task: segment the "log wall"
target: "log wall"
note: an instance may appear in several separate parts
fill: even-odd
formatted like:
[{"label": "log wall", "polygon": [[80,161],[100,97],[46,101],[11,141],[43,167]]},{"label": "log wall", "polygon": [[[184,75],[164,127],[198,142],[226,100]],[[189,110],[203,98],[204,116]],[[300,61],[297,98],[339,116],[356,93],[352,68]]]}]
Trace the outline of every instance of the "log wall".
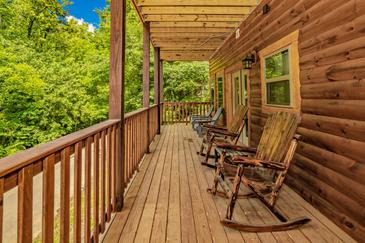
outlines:
[{"label": "log wall", "polygon": [[[296,30],[300,30],[299,44],[301,95],[302,101],[301,106],[302,120],[298,131],[304,138],[297,151],[294,163],[286,182],[306,199],[319,209],[356,239],[362,241],[365,237],[365,80],[365,0],[264,0],[240,27],[241,37],[237,40],[233,34],[212,57],[210,61],[211,76],[224,71],[237,64],[251,51],[259,51]],[[261,89],[260,66],[259,60],[250,73],[251,85],[250,99],[251,113],[251,145],[258,144],[267,115],[261,111]],[[270,4],[271,10],[266,16],[261,12],[263,4]]]}]

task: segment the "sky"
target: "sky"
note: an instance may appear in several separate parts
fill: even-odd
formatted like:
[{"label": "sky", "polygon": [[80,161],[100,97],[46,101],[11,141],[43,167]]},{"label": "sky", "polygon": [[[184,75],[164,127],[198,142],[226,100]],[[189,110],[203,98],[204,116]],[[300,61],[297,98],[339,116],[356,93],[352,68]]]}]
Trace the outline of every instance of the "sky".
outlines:
[{"label": "sky", "polygon": [[72,17],[80,22],[80,23],[85,22],[89,23],[95,27],[99,26],[99,21],[98,16],[95,11],[96,8],[101,9],[102,9],[106,6],[105,0],[72,0],[73,4],[72,5],[67,7],[67,8],[69,12]]}]

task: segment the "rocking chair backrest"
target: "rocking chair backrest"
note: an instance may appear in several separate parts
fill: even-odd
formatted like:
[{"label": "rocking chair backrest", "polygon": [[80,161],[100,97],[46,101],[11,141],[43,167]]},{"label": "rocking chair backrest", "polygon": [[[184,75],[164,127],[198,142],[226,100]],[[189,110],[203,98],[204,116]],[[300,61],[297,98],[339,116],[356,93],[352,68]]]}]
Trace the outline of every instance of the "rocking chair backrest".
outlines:
[{"label": "rocking chair backrest", "polygon": [[221,107],[220,106],[212,118],[210,124],[212,125],[216,125],[217,123],[217,122],[221,116],[223,111],[223,108]]},{"label": "rocking chair backrest", "polygon": [[211,106],[206,115],[207,117],[211,117],[214,111],[214,106]]},{"label": "rocking chair backrest", "polygon": [[257,149],[256,158],[264,160],[280,162],[284,163],[284,156],[287,151],[294,136],[299,122],[299,117],[295,114],[290,113],[286,112],[279,112],[270,115],[266,123],[259,145]]},{"label": "rocking chair backrest", "polygon": [[247,115],[248,111],[248,107],[247,107],[243,105],[239,105],[236,110],[234,114],[232,122],[229,124],[228,125],[228,131],[229,131],[233,133],[241,133],[245,123],[245,119]]},{"label": "rocking chair backrest", "polygon": [[266,201],[269,205],[274,206],[277,200],[280,190],[282,187],[291,162],[298,144],[298,137],[295,135],[299,121],[299,117],[295,114],[283,112],[281,112],[270,115],[266,123],[256,154],[256,158],[268,161],[272,161],[280,163],[285,167],[285,170],[277,172],[264,169],[256,171],[263,178],[270,180],[273,184],[271,191],[270,196],[265,198],[260,198]]}]

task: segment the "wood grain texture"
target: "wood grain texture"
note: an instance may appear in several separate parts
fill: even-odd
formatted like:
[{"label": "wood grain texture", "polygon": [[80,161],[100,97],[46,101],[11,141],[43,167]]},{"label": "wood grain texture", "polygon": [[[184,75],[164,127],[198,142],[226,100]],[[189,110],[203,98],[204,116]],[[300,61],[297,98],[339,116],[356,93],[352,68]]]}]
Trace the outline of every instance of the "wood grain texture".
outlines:
[{"label": "wood grain texture", "polygon": [[[258,52],[294,31],[299,30],[298,46],[299,50],[300,78],[302,103],[301,107],[302,119],[299,130],[304,138],[304,142],[300,143],[296,157],[296,174],[303,173],[301,177],[291,176],[288,182],[308,200],[359,241],[361,233],[355,233],[365,231],[365,221],[358,222],[358,216],[341,206],[340,200],[346,199],[356,201],[364,196],[362,188],[365,169],[362,151],[364,139],[364,134],[363,124],[365,120],[363,114],[365,95],[363,91],[364,67],[365,54],[363,46],[364,35],[361,31],[365,21],[365,2],[356,0],[325,0],[317,1],[313,0],[305,1],[283,0],[263,0],[258,7],[239,27],[242,34],[238,40],[233,35],[227,38],[224,45],[215,52],[210,61],[210,76],[229,71],[242,60],[244,56],[253,51]],[[262,108],[261,74],[262,68],[258,62],[253,68],[250,75],[251,87],[250,95],[251,115],[250,139],[253,146],[258,144],[267,115]],[[271,11],[264,16],[260,10],[263,4],[271,5]],[[345,191],[337,181],[347,180],[352,187]],[[307,174],[315,174],[310,183]],[[338,197],[329,198],[337,190]],[[333,214],[331,210],[336,210],[339,214]],[[319,186],[323,191],[314,190]]]},{"label": "wood grain texture", "polygon": [[[277,206],[285,212],[289,218],[296,218],[303,215],[308,217],[312,220],[306,226],[296,230],[270,233],[254,233],[242,232],[223,227],[219,221],[224,215],[227,203],[226,199],[209,195],[206,191],[214,176],[214,171],[200,165],[200,158],[196,153],[200,144],[200,140],[189,126],[182,124],[164,125],[161,136],[156,136],[156,143],[151,145],[151,153],[147,155],[126,196],[125,205],[125,210],[117,214],[105,238],[104,242],[174,242],[176,238],[180,242],[264,242],[356,242],[288,187],[284,185],[281,196],[277,202]],[[279,222],[255,199],[238,199],[236,219],[248,223],[272,223]],[[178,192],[170,192],[179,186]]]},{"label": "wood grain texture", "polygon": [[70,241],[70,148],[68,147],[61,152],[61,189],[60,216],[61,220],[60,231],[60,239],[62,243],[66,243]]},{"label": "wood grain texture", "polygon": [[74,165],[74,215],[73,234],[74,238],[74,242],[78,243],[81,242],[81,211],[82,210],[81,203],[81,190],[82,184],[81,179],[82,181],[82,162],[83,158],[82,154],[83,142],[78,142],[80,143],[75,144]]},{"label": "wood grain texture", "polygon": [[42,214],[42,242],[52,243],[54,240],[54,212],[55,182],[55,156],[54,154],[47,157],[43,162],[43,198],[42,203],[43,201]]},{"label": "wood grain texture", "polygon": [[18,187],[18,212],[17,223],[18,227],[17,232],[17,237],[18,243],[23,243],[32,242],[32,213],[33,201],[32,196],[33,198],[33,165],[29,165],[25,167],[19,172],[18,177],[19,184]]}]

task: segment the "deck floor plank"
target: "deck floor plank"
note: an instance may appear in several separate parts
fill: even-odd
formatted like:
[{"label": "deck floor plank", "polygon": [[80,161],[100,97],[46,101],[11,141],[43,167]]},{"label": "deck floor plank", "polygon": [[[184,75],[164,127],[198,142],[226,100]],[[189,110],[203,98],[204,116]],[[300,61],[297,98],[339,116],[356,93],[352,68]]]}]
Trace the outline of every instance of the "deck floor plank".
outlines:
[{"label": "deck floor plank", "polygon": [[[164,161],[157,164],[153,179],[152,180],[150,189],[143,209],[143,213],[141,218],[139,224],[135,240],[135,242],[139,242],[143,243],[145,242],[149,242],[155,213],[159,191],[161,189],[160,185],[162,176],[163,168],[166,160],[165,159],[167,151],[167,147],[163,146],[158,157],[159,160]],[[170,136],[171,134],[167,135]]]},{"label": "deck floor plank", "polygon": [[179,128],[178,151],[178,159],[180,174],[180,192],[181,224],[181,242],[186,243],[193,243],[197,242],[193,211],[190,187],[189,181],[190,182],[187,171],[187,167],[186,158],[185,152],[186,152],[184,144],[183,145],[184,137],[182,132]]},{"label": "deck floor plank", "polygon": [[168,216],[167,231],[166,242],[181,242],[181,225],[180,202],[180,173],[178,153],[179,149],[179,142],[180,138],[179,129],[173,129],[174,142],[173,143],[173,154],[171,164],[170,186],[169,197],[169,207]]},{"label": "deck floor plank", "polygon": [[[130,213],[130,215],[123,230],[121,235],[120,242],[133,242],[138,228],[145,204],[149,190],[150,190],[151,184],[152,179],[156,170],[157,164],[161,161],[158,159],[152,159],[151,162],[152,167],[148,169],[139,191],[137,195],[136,201],[134,202],[133,207]],[[158,158],[160,156],[154,156],[154,158]]]},{"label": "deck floor plank", "polygon": [[[299,229],[284,232],[264,233],[255,233],[239,232],[222,226],[219,221],[224,217],[227,203],[227,199],[209,194],[206,190],[211,185],[215,171],[200,165],[200,157],[196,153],[199,147],[200,140],[186,124],[162,126],[162,135],[156,137],[156,141],[151,147],[151,154],[146,155],[140,169],[127,192],[123,211],[116,215],[104,238],[104,242],[138,242],[190,242],[194,243],[217,242],[317,242],[355,242],[350,237],[292,190],[285,185],[277,204],[280,210],[290,218],[301,216],[306,216],[312,219],[310,223]],[[266,223],[275,222],[276,218],[256,199],[239,199],[235,210],[234,219],[241,222],[252,223]]]},{"label": "deck floor plank", "polygon": [[163,147],[164,143],[164,139],[168,136],[168,127],[165,127],[161,136],[157,136],[154,143],[152,144],[151,149],[155,153],[148,154],[145,159],[145,160],[141,165],[139,172],[134,180],[128,189],[125,199],[124,207],[122,212],[116,214],[114,219],[111,225],[105,235],[104,242],[117,242],[119,240],[125,225],[128,220],[131,211],[133,207],[139,191],[147,171],[147,170],[152,169],[154,164],[150,161],[157,156],[158,156],[159,152]]},{"label": "deck floor plank", "polygon": [[169,206],[169,199],[170,183],[172,158],[173,154],[173,146],[174,136],[172,136],[175,129],[171,128],[171,132],[168,138],[165,143],[165,145],[167,148],[167,153],[165,157],[164,161],[159,161],[164,163],[164,168],[159,192],[157,205],[155,213],[150,242],[155,243],[165,242],[166,240],[167,225]]},{"label": "deck floor plank", "polygon": [[[189,185],[191,193],[192,205],[193,212],[195,225],[195,229],[197,237],[197,242],[200,243],[208,242],[213,242],[212,233],[211,233],[208,221],[208,217],[205,211],[204,204],[201,202],[203,201],[201,191],[198,185],[198,181],[194,166],[193,164],[192,153],[190,149],[190,144],[189,146],[190,141],[188,137],[184,135],[185,138],[183,142],[187,169],[189,181]],[[202,193],[205,194],[205,192]]]}]

